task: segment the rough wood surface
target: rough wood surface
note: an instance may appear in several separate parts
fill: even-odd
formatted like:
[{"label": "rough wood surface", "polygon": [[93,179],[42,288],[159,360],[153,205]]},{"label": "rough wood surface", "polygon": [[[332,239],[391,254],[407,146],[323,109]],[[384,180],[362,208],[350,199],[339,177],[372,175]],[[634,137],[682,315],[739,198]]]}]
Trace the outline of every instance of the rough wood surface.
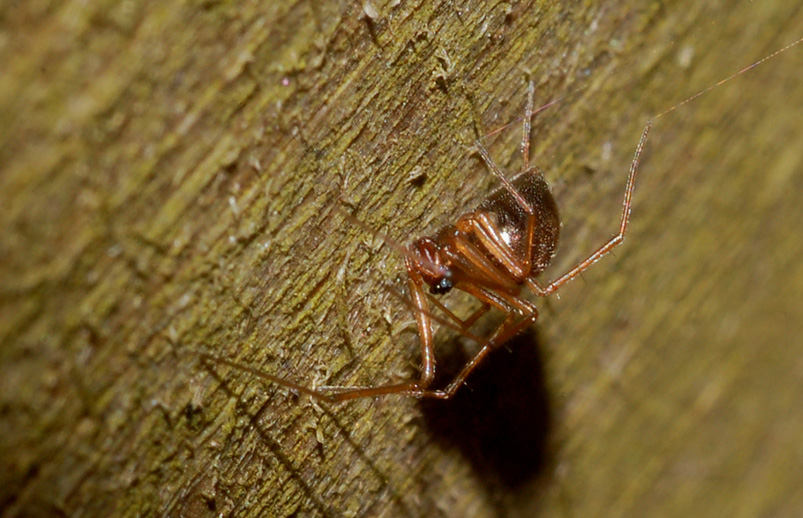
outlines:
[{"label": "rough wood surface", "polygon": [[[312,384],[378,384],[414,374],[417,344],[410,315],[383,287],[400,285],[401,259],[379,241],[343,219],[337,205],[403,243],[443,224],[488,193],[495,183],[468,150],[477,133],[502,127],[522,114],[526,73],[537,82],[539,102],[567,97],[538,117],[532,155],[552,184],[564,217],[564,238],[551,275],[559,273],[609,236],[616,222],[627,166],[646,118],[803,35],[803,9],[792,2],[557,2],[296,1],[260,2],[18,2],[0,6],[0,425],[0,505],[4,516],[792,516],[803,507],[803,309],[803,202],[803,89],[799,86],[803,47],[796,48],[656,122],[637,187],[632,232],[624,246],[556,297],[544,302],[538,328],[493,358],[453,403],[427,404],[393,396],[325,408],[227,367],[202,365],[195,355],[203,350]],[[506,171],[518,166],[516,123],[487,142]],[[446,332],[438,337],[450,357],[460,353]]]}]

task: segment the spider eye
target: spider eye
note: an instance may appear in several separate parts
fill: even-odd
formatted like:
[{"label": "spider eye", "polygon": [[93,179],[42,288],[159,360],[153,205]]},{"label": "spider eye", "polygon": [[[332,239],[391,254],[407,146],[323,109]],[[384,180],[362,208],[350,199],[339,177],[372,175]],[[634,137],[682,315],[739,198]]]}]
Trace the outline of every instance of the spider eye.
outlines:
[{"label": "spider eye", "polygon": [[453,282],[447,277],[443,277],[435,284],[431,285],[430,290],[431,294],[443,294],[449,292],[454,286]]}]

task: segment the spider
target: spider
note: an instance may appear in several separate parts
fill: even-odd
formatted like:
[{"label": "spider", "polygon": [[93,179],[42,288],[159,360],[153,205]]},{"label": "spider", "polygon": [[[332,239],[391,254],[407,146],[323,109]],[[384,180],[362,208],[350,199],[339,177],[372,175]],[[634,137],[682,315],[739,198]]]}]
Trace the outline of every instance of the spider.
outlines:
[{"label": "spider", "polygon": [[[646,122],[629,168],[618,232],[595,251],[565,273],[548,283],[539,283],[535,278],[548,267],[557,249],[560,223],[557,205],[540,169],[529,164],[531,122],[533,117],[534,83],[529,81],[521,138],[522,170],[514,178],[508,179],[494,162],[479,139],[475,144],[476,150],[489,170],[501,183],[501,187],[489,195],[477,208],[460,216],[455,223],[445,226],[432,236],[418,239],[407,247],[395,246],[404,256],[410,299],[406,301],[414,310],[421,346],[421,366],[417,380],[372,387],[339,387],[329,386],[313,389],[283,378],[219,357],[202,353],[201,358],[249,372],[259,377],[330,403],[360,398],[396,394],[425,398],[450,399],[488,355],[534,323],[538,316],[537,308],[521,295],[525,287],[540,298],[551,294],[589,268],[624,240],[630,218],[632,198],[639,162],[653,121],[802,42],[801,38],[667,109]],[[480,348],[444,389],[430,388],[435,377],[434,322],[450,327],[480,344]],[[466,319],[459,319],[434,297],[457,289],[479,300],[482,306]],[[505,317],[487,337],[476,336],[470,329],[491,308],[501,311]],[[437,307],[447,318],[434,315],[429,305]],[[392,244],[387,237],[376,231],[371,231]],[[558,102],[554,101],[537,110],[542,110]]]}]

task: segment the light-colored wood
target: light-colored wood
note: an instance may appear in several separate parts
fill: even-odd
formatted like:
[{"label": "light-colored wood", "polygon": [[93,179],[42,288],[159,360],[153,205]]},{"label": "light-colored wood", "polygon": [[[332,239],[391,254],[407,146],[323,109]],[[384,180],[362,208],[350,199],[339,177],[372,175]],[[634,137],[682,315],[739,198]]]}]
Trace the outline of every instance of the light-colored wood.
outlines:
[{"label": "light-colored wood", "polygon": [[[565,234],[551,275],[560,274],[614,232],[628,163],[647,118],[803,35],[803,11],[789,2],[609,2],[569,6],[556,2],[297,1],[257,2],[66,2],[49,7],[33,1],[0,7],[0,262],[0,503],[7,516],[719,516],[793,515],[803,507],[803,413],[803,261],[803,144],[801,70],[803,48],[797,48],[655,122],[636,188],[632,228],[623,246],[559,295],[542,302],[536,344],[518,341],[512,356],[503,351],[452,406],[390,397],[325,408],[224,366],[203,366],[195,354],[209,352],[311,384],[378,384],[413,375],[418,347],[411,316],[383,287],[403,287],[401,258],[334,210],[338,205],[402,243],[448,222],[493,189],[495,182],[469,150],[476,131],[491,132],[523,114],[527,71],[537,82],[537,104],[567,97],[538,116],[531,161],[546,171],[562,210]],[[516,171],[519,135],[518,123],[485,142],[504,170]]]}]

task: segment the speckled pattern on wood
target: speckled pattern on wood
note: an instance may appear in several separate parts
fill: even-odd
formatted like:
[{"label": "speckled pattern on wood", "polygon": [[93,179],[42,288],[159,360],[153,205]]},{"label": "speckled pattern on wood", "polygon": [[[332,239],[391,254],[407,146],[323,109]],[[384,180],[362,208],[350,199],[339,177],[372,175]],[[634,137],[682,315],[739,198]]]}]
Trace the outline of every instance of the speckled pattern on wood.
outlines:
[{"label": "speckled pattern on wood", "polygon": [[[793,2],[606,2],[365,0],[15,2],[0,8],[0,459],[0,506],[3,516],[296,516],[300,517],[791,516],[803,508],[803,309],[803,202],[803,90],[800,86],[801,46],[657,121],[650,136],[635,193],[632,227],[624,245],[556,296],[537,302],[542,314],[534,330],[492,358],[452,403],[424,404],[397,396],[324,407],[225,366],[203,366],[196,353],[205,351],[310,384],[377,384],[414,376],[418,347],[411,315],[385,288],[403,286],[402,259],[379,240],[344,219],[336,205],[404,244],[453,220],[496,186],[469,148],[477,134],[501,128],[523,114],[528,76],[536,82],[536,106],[566,96],[535,119],[531,160],[545,171],[563,215],[562,242],[546,278],[560,273],[614,233],[629,161],[647,118],[803,35],[803,8]],[[506,172],[518,167],[518,122],[484,142]],[[467,351],[446,332],[437,334],[446,370]],[[449,306],[464,314],[472,302],[457,296]]]}]

